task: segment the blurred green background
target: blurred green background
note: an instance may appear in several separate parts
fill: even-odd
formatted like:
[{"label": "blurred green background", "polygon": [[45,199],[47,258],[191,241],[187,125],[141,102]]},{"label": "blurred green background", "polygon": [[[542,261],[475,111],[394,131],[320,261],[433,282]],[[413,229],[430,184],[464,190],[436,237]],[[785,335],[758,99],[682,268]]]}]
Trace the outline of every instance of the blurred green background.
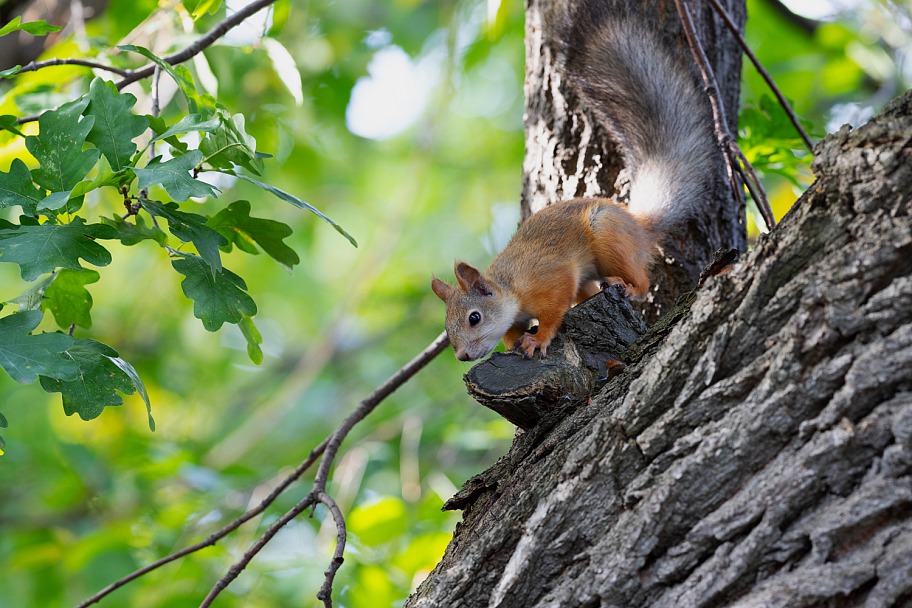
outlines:
[{"label": "blurred green background", "polygon": [[[90,423],[63,414],[59,397],[0,375],[0,409],[10,421],[0,471],[0,607],[72,606],[112,580],[205,536],[255,504],[370,392],[442,331],[443,307],[428,288],[432,272],[448,279],[455,256],[483,266],[508,238],[518,218],[522,157],[523,5],[515,0],[279,2],[266,21],[235,34],[189,66],[223,105],[244,115],[260,149],[277,156],[266,163],[266,181],[298,195],[331,216],[359,240],[357,250],[324,223],[246,184],[226,185],[222,198],[205,203],[210,212],[236,199],[250,200],[256,215],[285,221],[296,231],[288,241],[303,259],[291,274],[265,255],[226,254],[224,264],[246,279],[260,310],[255,320],[264,337],[265,363],[252,366],[236,325],[209,334],[194,317],[164,250],[147,241],[129,249],[111,244],[114,261],[91,286],[93,327],[75,332],[110,344],[137,368],[150,394],[158,430],[149,432],[143,403],[135,394]],[[509,448],[513,427],[466,397],[461,375],[469,368],[446,352],[375,411],[344,443],[328,488],[347,516],[350,542],[334,588],[337,605],[368,608],[398,605],[439,560],[459,516],[439,509],[466,479],[490,465]],[[763,0],[750,0],[747,38],[816,136],[847,121],[857,125],[909,85],[911,68],[909,5],[893,2],[823,3],[813,28],[803,26]],[[335,542],[335,529],[322,508],[286,527],[217,601],[218,606],[312,606]],[[123,41],[179,49],[237,5],[112,0],[103,13],[47,50],[44,57],[95,56]],[[309,486],[302,482],[287,492],[272,509],[219,544],[137,580],[103,601],[102,606],[195,606],[262,529],[303,496]],[[748,155],[762,169],[777,215],[782,216],[810,179],[808,157],[752,68],[745,65],[742,97],[742,139]],[[50,68],[0,84],[0,114],[26,115],[82,93],[91,77],[88,69]],[[26,289],[14,264],[0,264],[0,302]],[[20,138],[0,134],[0,170],[26,154]],[[118,212],[121,200],[99,196],[88,202],[91,214]],[[175,100],[164,106],[164,117],[177,118],[185,109]],[[130,91],[148,104],[148,82]]]}]

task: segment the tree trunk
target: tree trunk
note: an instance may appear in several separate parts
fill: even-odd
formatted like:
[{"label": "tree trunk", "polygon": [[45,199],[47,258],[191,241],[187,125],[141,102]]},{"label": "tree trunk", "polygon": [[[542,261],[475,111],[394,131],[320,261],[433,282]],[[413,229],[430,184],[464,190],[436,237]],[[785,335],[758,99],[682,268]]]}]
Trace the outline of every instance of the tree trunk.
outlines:
[{"label": "tree trunk", "polygon": [[912,204],[912,93],[907,94],[862,128],[832,135],[817,147],[814,168],[818,179],[780,225],[727,273],[712,277],[692,297],[689,311],[646,335],[647,348],[629,352],[629,366],[582,405],[552,413],[517,438],[509,454],[473,480],[446,507],[464,509],[464,518],[439,565],[406,604],[413,607],[780,606],[912,606]]}]

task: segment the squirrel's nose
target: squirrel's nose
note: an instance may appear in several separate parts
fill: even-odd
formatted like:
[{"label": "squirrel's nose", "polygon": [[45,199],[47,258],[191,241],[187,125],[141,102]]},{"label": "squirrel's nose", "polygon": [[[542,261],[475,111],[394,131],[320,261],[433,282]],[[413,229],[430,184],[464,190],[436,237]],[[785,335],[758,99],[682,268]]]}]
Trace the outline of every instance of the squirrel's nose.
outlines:
[{"label": "squirrel's nose", "polygon": [[467,352],[463,350],[455,353],[456,354],[456,358],[462,361],[467,361],[471,360]]}]

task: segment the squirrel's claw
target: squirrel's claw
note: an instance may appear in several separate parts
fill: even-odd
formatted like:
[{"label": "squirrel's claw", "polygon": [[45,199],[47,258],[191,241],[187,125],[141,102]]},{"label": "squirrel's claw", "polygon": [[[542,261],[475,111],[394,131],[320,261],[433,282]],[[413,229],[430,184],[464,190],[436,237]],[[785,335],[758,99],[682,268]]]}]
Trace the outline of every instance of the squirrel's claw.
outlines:
[{"label": "squirrel's claw", "polygon": [[539,358],[543,359],[545,358],[550,340],[546,342],[542,342],[539,338],[539,336],[528,333],[524,333],[516,342],[514,349],[520,352],[525,358],[534,358],[537,349],[539,352]]}]

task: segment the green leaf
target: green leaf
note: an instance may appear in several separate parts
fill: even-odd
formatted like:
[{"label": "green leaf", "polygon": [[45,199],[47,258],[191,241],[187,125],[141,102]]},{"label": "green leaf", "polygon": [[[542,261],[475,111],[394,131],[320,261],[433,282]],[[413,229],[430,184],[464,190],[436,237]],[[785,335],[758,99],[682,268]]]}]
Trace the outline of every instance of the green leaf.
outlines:
[{"label": "green leaf", "polygon": [[227,245],[228,241],[220,234],[206,225],[207,218],[201,215],[179,211],[177,205],[173,203],[166,205],[153,201],[142,201],[143,208],[153,215],[167,220],[171,233],[184,242],[192,242],[201,256],[209,265],[213,273],[222,269],[219,247]]},{"label": "green leaf", "polygon": [[97,282],[100,277],[98,272],[88,269],[79,271],[64,269],[57,274],[56,278],[45,291],[45,298],[42,303],[42,309],[50,310],[59,326],[66,329],[73,325],[78,325],[85,328],[90,328],[92,323],[90,313],[93,302],[92,298],[85,285]]},{"label": "green leaf", "polygon": [[43,191],[32,183],[31,173],[23,161],[16,157],[11,163],[9,172],[0,172],[0,209],[16,205],[21,206],[24,212],[30,215],[36,214],[38,206],[45,197]]},{"label": "green leaf", "polygon": [[226,322],[238,324],[245,316],[251,317],[256,314],[257,308],[255,303],[246,292],[247,287],[243,279],[227,269],[223,269],[213,274],[209,265],[202,258],[192,255],[182,254],[180,259],[172,260],[172,267],[186,277],[181,284],[184,294],[194,301],[194,316],[200,319],[207,331],[216,331]]},{"label": "green leaf", "polygon": [[247,342],[247,352],[250,359],[254,364],[259,365],[263,363],[263,353],[260,346],[263,340],[261,334],[251,318],[247,316],[243,316],[238,325]]},{"label": "green leaf", "polygon": [[206,14],[216,14],[222,5],[222,0],[183,0],[182,3],[191,15],[194,21],[197,20]]},{"label": "green leaf", "polygon": [[218,118],[204,119],[204,117],[198,114],[191,114],[184,117],[177,123],[157,134],[151,141],[160,141],[178,135],[194,132],[211,132],[218,128],[221,122]]},{"label": "green leaf", "polygon": [[22,65],[17,65],[10,68],[0,71],[0,78],[8,79],[13,77],[18,74],[21,69]]},{"label": "green leaf", "polygon": [[[24,137],[24,135],[18,127],[19,125],[17,117],[12,115],[0,115],[0,130],[5,130]],[[2,77],[2,73],[0,73],[0,77]]]},{"label": "green leaf", "polygon": [[205,156],[204,162],[212,167],[222,169],[230,169],[235,165],[241,166],[260,176],[263,169],[263,162],[256,154],[256,140],[246,132],[244,115],[236,114],[229,118],[223,116],[219,127],[201,141],[199,148]]},{"label": "green leaf", "polygon": [[270,256],[288,269],[299,263],[299,256],[282,241],[292,234],[292,229],[285,224],[277,221],[252,217],[250,215],[250,202],[243,200],[239,200],[231,204],[209,220],[207,225],[216,230],[243,251],[254,254],[259,253],[254,244],[258,245]]},{"label": "green leaf", "polygon": [[22,31],[35,36],[42,36],[52,32],[59,31],[62,27],[51,25],[42,20],[23,23],[21,21],[21,17],[18,15],[0,29],[0,38],[15,31]]},{"label": "green leaf", "polygon": [[32,226],[23,225],[15,229],[0,229],[0,262],[15,263],[19,265],[22,278],[27,281],[32,281],[42,274],[49,272],[59,267],[79,270],[83,268],[79,262],[80,258],[96,266],[105,266],[111,262],[111,254],[94,240],[116,238],[116,231],[109,226],[98,224],[85,225],[81,218],[76,218],[72,223],[64,225],[45,224]]},{"label": "green leaf", "polygon": [[346,238],[353,246],[357,247],[357,242],[351,235],[335,222],[321,212],[316,208],[299,198],[276,187],[256,180],[240,172],[230,172],[230,174],[235,175],[239,178],[254,184],[296,207],[310,211],[328,223],[338,232]]},{"label": "green leaf", "polygon": [[199,96],[191,73],[183,66],[172,66],[146,48],[134,45],[119,45],[118,50],[135,52],[145,57],[157,65],[165,72],[170,75],[178,86],[187,101],[190,114],[204,114],[208,116],[214,112],[215,108],[214,100],[207,96]]},{"label": "green leaf", "polygon": [[109,357],[110,361],[123,371],[131,380],[134,387],[146,404],[149,427],[151,431],[155,432],[155,422],[152,416],[150,399],[146,389],[142,381],[134,367],[128,362],[118,357]]},{"label": "green leaf", "polygon": [[88,97],[89,103],[85,111],[85,115],[94,117],[94,124],[86,139],[97,147],[108,161],[115,172],[125,168],[137,147],[133,142],[134,138],[142,134],[150,126],[147,117],[133,114],[131,109],[136,103],[136,96],[118,92],[114,84],[95,77],[90,84]]},{"label": "green leaf", "polygon": [[18,305],[20,311],[31,310],[40,310],[45,292],[57,277],[57,273],[51,273],[42,278],[34,283],[27,289],[18,296],[6,302],[7,303]]},{"label": "green leaf", "polygon": [[136,244],[145,240],[154,240],[162,246],[166,245],[167,241],[167,236],[164,231],[152,225],[147,225],[141,215],[135,215],[133,223],[118,216],[110,217],[100,217],[101,224],[112,226],[117,232],[116,239],[120,240],[125,246],[131,246]]},{"label": "green leaf", "polygon": [[97,341],[86,339],[74,339],[72,345],[65,350],[63,355],[79,370],[75,378],[66,380],[42,375],[40,379],[42,388],[48,392],[61,392],[64,410],[67,415],[77,414],[84,420],[90,420],[99,416],[105,407],[121,405],[123,401],[119,393],[130,395],[135,392],[133,380],[111,359],[118,357],[118,353],[110,347]]},{"label": "green leaf", "polygon": [[83,150],[87,136],[94,123],[94,117],[80,117],[88,102],[88,98],[84,97],[62,105],[57,109],[44,112],[39,118],[39,136],[26,136],[25,146],[42,166],[32,171],[32,177],[37,184],[52,192],[68,192],[87,175],[98,159],[100,152],[96,149]]},{"label": "green leaf", "polygon": [[191,197],[217,197],[217,192],[212,186],[190,176],[189,171],[197,167],[202,160],[202,154],[198,149],[164,162],[158,157],[149,162],[145,168],[134,168],[133,170],[137,177],[140,189],[144,189],[154,185],[162,185],[173,200],[182,202]]},{"label": "green leaf", "polygon": [[78,367],[61,353],[72,345],[74,339],[68,335],[57,333],[44,333],[33,335],[29,333],[36,328],[43,318],[43,313],[39,311],[22,311],[0,319],[0,364],[14,380],[20,383],[32,383],[39,374],[61,379],[73,380],[78,376]]}]

